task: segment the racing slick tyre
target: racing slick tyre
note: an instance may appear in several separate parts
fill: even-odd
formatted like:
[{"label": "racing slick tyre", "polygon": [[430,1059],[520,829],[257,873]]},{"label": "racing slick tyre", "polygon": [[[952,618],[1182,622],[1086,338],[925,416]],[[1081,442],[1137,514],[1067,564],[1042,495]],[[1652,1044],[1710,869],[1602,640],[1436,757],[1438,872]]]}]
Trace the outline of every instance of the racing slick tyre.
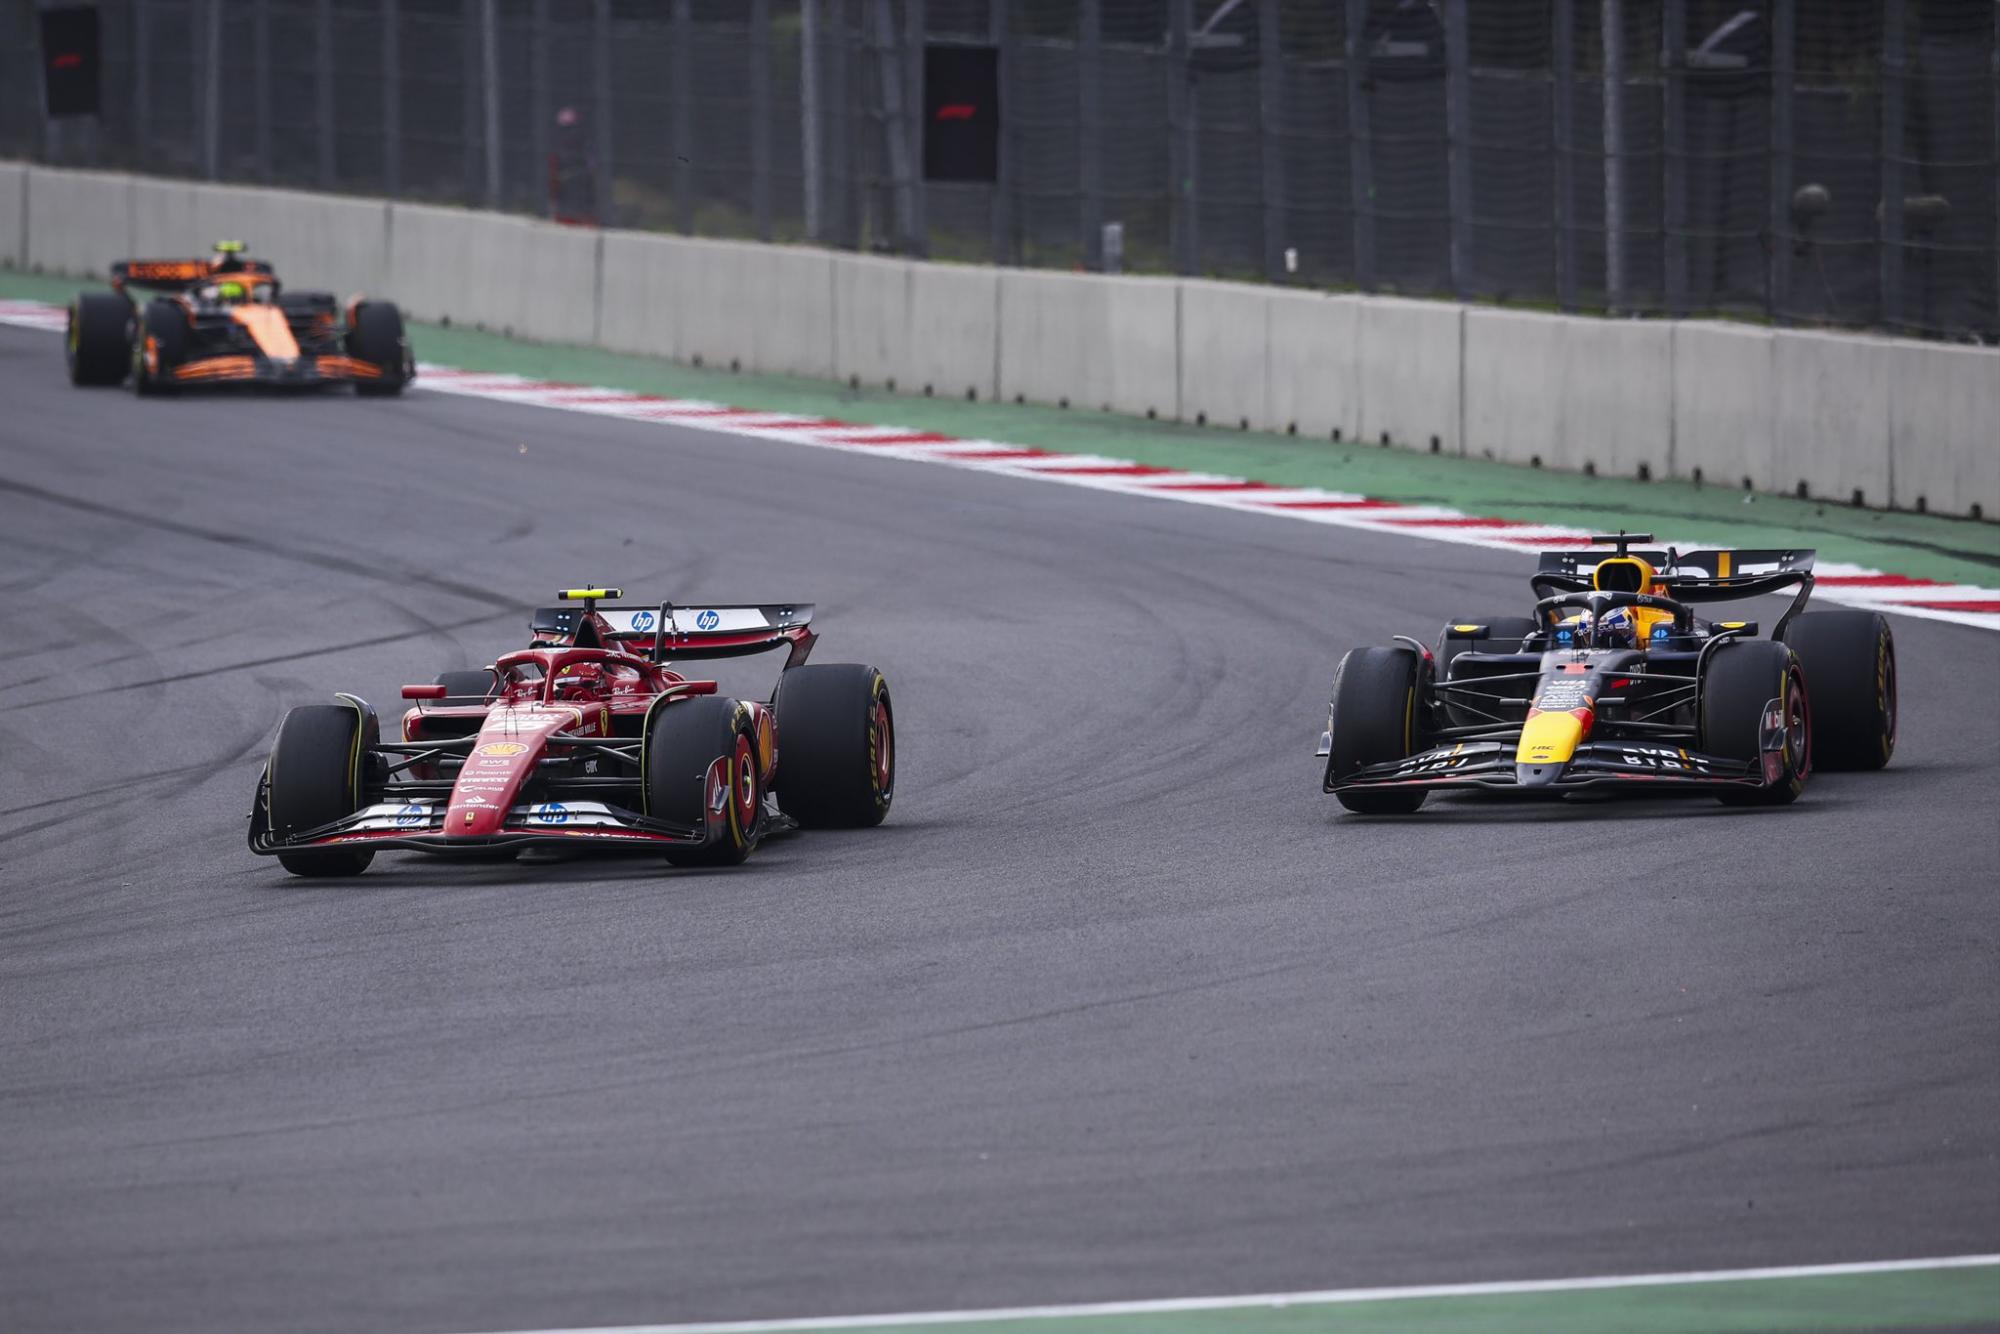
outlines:
[{"label": "racing slick tyre", "polygon": [[1798,657],[1815,706],[1813,762],[1828,770],[1873,770],[1887,765],[1895,747],[1897,723],[1897,666],[1892,632],[1884,616],[1870,611],[1846,610],[1802,613],[1787,626],[1783,640]]},{"label": "racing slick tyre", "polygon": [[[1421,685],[1421,664],[1415,651],[1401,647],[1366,647],[1351,650],[1338,665],[1333,683],[1330,716],[1331,746],[1326,781],[1336,781],[1370,765],[1406,758],[1416,750]],[[1427,796],[1425,788],[1338,791],[1336,798],[1347,810],[1363,814],[1408,814],[1420,809]]]},{"label": "racing slick tyre", "polygon": [[[644,774],[644,809],[647,814],[680,825],[701,827],[712,813],[723,822],[720,836],[702,847],[671,847],[663,855],[674,866],[728,866],[743,863],[755,845],[764,796],[755,732],[749,710],[730,697],[710,696],[672,701],[657,707],[648,719],[642,743]],[[718,757],[726,761],[720,785],[711,787],[708,773]]]},{"label": "racing slick tyre", "polygon": [[1749,640],[1718,646],[1705,668],[1700,687],[1700,747],[1706,754],[1761,764],[1764,757],[1761,741],[1766,704],[1779,700],[1784,741],[1778,778],[1762,788],[1729,787],[1717,794],[1724,805],[1771,806],[1791,804],[1802,792],[1812,769],[1814,743],[1811,711],[1806,692],[1806,679],[1795,654],[1786,644],[1762,640]]},{"label": "racing slick tyre", "polygon": [[493,693],[496,680],[493,670],[488,669],[446,671],[439,674],[433,683],[445,687],[447,692],[446,704],[485,703]]},{"label": "racing slick tyre", "polygon": [[355,359],[373,364],[381,370],[381,378],[373,381],[356,380],[356,393],[366,396],[392,396],[400,394],[411,378],[411,358],[399,309],[392,302],[368,301],[357,305],[346,341],[348,354]]},{"label": "racing slick tyre", "polygon": [[[330,823],[359,810],[359,717],[354,709],[339,705],[310,705],[291,708],[281,724],[267,769],[267,820],[272,837],[285,837]],[[357,875],[366,869],[374,857],[373,848],[280,852],[277,857],[285,870],[302,877],[337,877]]]},{"label": "racing slick tyre", "polygon": [[188,334],[187,319],[181,309],[171,301],[156,299],[147,305],[132,347],[132,382],[135,393],[149,396],[173,391],[172,371],[184,360]]},{"label": "racing slick tyre", "polygon": [[71,384],[78,386],[113,386],[121,384],[130,370],[134,315],[130,301],[117,293],[81,292],[69,308],[65,356]]},{"label": "racing slick tyre", "polygon": [[779,744],[779,766],[775,788],[779,808],[804,827],[857,828],[879,825],[889,812],[894,793],[895,755],[892,702],[885,678],[877,669],[857,663],[798,666],[782,672],[773,702]]}]

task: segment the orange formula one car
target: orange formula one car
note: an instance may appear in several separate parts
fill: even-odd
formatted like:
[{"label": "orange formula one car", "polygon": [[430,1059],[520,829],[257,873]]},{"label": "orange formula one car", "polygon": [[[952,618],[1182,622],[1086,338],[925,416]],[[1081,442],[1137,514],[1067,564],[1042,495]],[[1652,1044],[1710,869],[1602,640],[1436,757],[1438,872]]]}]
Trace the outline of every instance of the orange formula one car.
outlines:
[{"label": "orange formula one car", "polygon": [[[157,394],[192,385],[241,384],[300,387],[352,384],[361,394],[396,395],[414,378],[414,362],[396,305],[357,297],[343,308],[331,293],[285,291],[269,263],[245,256],[242,242],[224,241],[208,259],[123,261],[111,265],[113,292],[84,292],[70,306],[65,355],[72,384],[106,386],[130,381],[139,394]],[[153,292],[142,309],[132,291]]]}]

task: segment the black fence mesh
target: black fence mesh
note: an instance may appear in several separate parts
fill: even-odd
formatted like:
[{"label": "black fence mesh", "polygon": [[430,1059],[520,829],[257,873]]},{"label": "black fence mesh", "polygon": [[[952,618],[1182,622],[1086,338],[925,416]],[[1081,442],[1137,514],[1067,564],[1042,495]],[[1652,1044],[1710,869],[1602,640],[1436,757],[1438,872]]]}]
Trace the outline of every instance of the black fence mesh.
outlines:
[{"label": "black fence mesh", "polygon": [[[105,82],[102,117],[48,122],[41,116],[34,7],[9,5],[0,21],[0,153],[49,161],[494,207],[576,221],[1046,267],[1107,267],[1642,314],[1718,314],[1989,341],[2000,338],[2000,5],[1988,0],[137,0],[101,0]],[[999,51],[1001,154],[995,183],[921,180],[924,46],[990,46]]]}]

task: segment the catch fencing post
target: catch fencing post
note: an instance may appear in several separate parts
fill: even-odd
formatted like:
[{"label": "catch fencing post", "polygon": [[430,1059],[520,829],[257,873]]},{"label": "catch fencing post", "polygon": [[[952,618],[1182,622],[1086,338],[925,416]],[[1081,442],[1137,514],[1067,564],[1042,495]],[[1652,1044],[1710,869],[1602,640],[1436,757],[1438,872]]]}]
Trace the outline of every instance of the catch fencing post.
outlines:
[{"label": "catch fencing post", "polygon": [[1580,0],[1553,0],[1552,31],[1553,62],[1552,81],[1552,123],[1555,189],[1555,266],[1558,307],[1564,311],[1573,311],[1577,304],[1576,197],[1574,96],[1575,90],[1575,42],[1573,5]]},{"label": "catch fencing post", "polygon": [[1364,293],[1375,290],[1375,237],[1372,162],[1372,135],[1365,77],[1368,59],[1366,36],[1368,0],[1345,0],[1347,102],[1349,127],[1350,178],[1355,284]]},{"label": "catch fencing post", "polygon": [[904,127],[912,166],[910,212],[911,222],[910,253],[917,258],[928,258],[927,183],[923,170],[924,114],[924,64],[926,17],[925,0],[904,0],[904,91],[908,111]]},{"label": "catch fencing post", "polygon": [[1449,260],[1453,293],[1462,300],[1469,297],[1473,289],[1474,232],[1472,225],[1472,120],[1467,0],[1445,0],[1443,11],[1446,69],[1446,104],[1448,164]]},{"label": "catch fencing post", "polygon": [[548,217],[554,213],[554,183],[550,169],[549,121],[553,113],[549,52],[551,33],[549,0],[533,0],[530,18],[530,155],[528,187],[534,202],[532,211],[539,216]]},{"label": "catch fencing post", "polygon": [[1605,214],[1605,285],[1607,309],[1614,314],[1625,309],[1623,162],[1623,23],[1622,0],[1601,0],[1603,68],[1602,79]]},{"label": "catch fencing post", "polygon": [[674,0],[670,45],[672,77],[672,127],[671,142],[675,158],[672,173],[676,229],[683,234],[692,234],[694,227],[694,181],[692,168],[694,128],[692,0]]},{"label": "catch fencing post", "polygon": [[801,0],[800,98],[801,118],[800,129],[804,223],[807,239],[821,241],[823,223],[821,157],[821,129],[819,63],[819,0]]},{"label": "catch fencing post", "polygon": [[462,171],[460,202],[470,207],[480,198],[482,169],[478,153],[480,106],[479,92],[480,70],[478,11],[483,0],[462,0],[459,8],[461,59],[461,116],[460,120]]},{"label": "catch fencing post", "polygon": [[1767,313],[1779,324],[1788,323],[1790,307],[1792,158],[1793,146],[1793,88],[1795,80],[1796,35],[1794,0],[1772,0],[1771,71],[1770,211],[1768,225]]},{"label": "catch fencing post", "polygon": [[392,200],[401,196],[400,111],[401,107],[400,68],[399,0],[382,0],[383,128],[384,191]]},{"label": "catch fencing post", "polygon": [[1884,41],[1879,83],[1881,90],[1879,248],[1880,318],[1891,329],[1901,324],[1904,313],[1904,200],[1906,193],[1902,156],[1905,150],[1905,105],[1904,92],[1907,46],[1904,0],[1882,0]]},{"label": "catch fencing post", "polygon": [[1079,17],[1078,108],[1079,183],[1082,251],[1088,271],[1103,270],[1102,115],[1102,0],[1084,0]]},{"label": "catch fencing post", "polygon": [[316,57],[314,93],[317,122],[317,178],[322,189],[331,189],[335,183],[336,167],[332,0],[317,0],[314,13]]},{"label": "catch fencing post", "polygon": [[255,0],[252,15],[252,37],[255,98],[253,136],[258,180],[267,184],[273,179],[274,171],[271,132],[271,121],[273,113],[269,0]]},{"label": "catch fencing post", "polygon": [[483,110],[484,197],[487,208],[497,210],[501,207],[501,144],[498,36],[495,0],[482,0],[480,14],[481,94]]},{"label": "catch fencing post", "polygon": [[850,175],[850,139],[852,124],[849,84],[849,65],[851,57],[847,0],[828,0],[828,26],[832,56],[826,89],[827,105],[832,117],[827,156],[828,199],[827,206],[829,241],[838,247],[851,248],[855,245],[852,217],[852,183]]},{"label": "catch fencing post", "polygon": [[1169,0],[1168,81],[1168,122],[1170,137],[1170,233],[1174,272],[1189,276],[1196,271],[1198,256],[1195,210],[1194,76],[1192,66],[1192,0]]},{"label": "catch fencing post", "polygon": [[772,234],[772,150],[770,10],[769,0],[751,0],[749,92],[753,110],[751,146],[753,233],[759,241],[769,242]]},{"label": "catch fencing post", "polygon": [[1687,47],[1687,0],[1663,0],[1660,62],[1662,101],[1664,223],[1662,241],[1666,313],[1677,319],[1687,314],[1688,258],[1688,196],[1686,55]]},{"label": "catch fencing post", "polygon": [[617,220],[614,196],[613,151],[613,107],[610,0],[595,0],[593,17],[594,131],[596,149],[594,168],[594,217],[600,227],[614,226]]},{"label": "catch fencing post", "polygon": [[910,119],[904,99],[901,47],[889,0],[872,0],[871,11],[878,76],[882,102],[882,138],[893,206],[894,249],[903,253],[915,253],[916,228],[914,206],[918,166],[913,160],[909,133]]},{"label": "catch fencing post", "polygon": [[134,118],[133,137],[135,148],[142,159],[149,157],[151,114],[151,84],[149,66],[152,51],[151,10],[146,4],[137,4],[132,13],[132,49]]},{"label": "catch fencing post", "polygon": [[990,38],[996,49],[999,94],[998,159],[992,198],[992,256],[994,264],[1005,265],[1016,263],[1013,241],[1013,197],[1018,166],[1009,127],[1013,113],[1011,29],[1007,0],[995,0],[990,6]]},{"label": "catch fencing post", "polygon": [[1284,76],[1280,6],[1272,0],[1259,4],[1260,77],[1259,96],[1264,268],[1268,281],[1286,282],[1287,188],[1282,131],[1284,111]]},{"label": "catch fencing post", "polygon": [[214,180],[220,176],[221,0],[203,0],[200,17],[201,21],[202,56],[200,66],[201,107],[200,111],[202,172],[207,179]]}]

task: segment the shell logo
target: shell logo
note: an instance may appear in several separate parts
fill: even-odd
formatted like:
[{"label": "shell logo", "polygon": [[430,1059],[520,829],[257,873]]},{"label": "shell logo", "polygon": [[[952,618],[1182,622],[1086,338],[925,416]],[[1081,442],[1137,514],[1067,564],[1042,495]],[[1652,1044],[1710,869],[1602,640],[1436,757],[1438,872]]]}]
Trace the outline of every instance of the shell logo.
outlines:
[{"label": "shell logo", "polygon": [[498,758],[508,758],[520,755],[529,750],[529,745],[515,742],[498,742],[485,745],[479,748],[477,753],[482,756]]}]

